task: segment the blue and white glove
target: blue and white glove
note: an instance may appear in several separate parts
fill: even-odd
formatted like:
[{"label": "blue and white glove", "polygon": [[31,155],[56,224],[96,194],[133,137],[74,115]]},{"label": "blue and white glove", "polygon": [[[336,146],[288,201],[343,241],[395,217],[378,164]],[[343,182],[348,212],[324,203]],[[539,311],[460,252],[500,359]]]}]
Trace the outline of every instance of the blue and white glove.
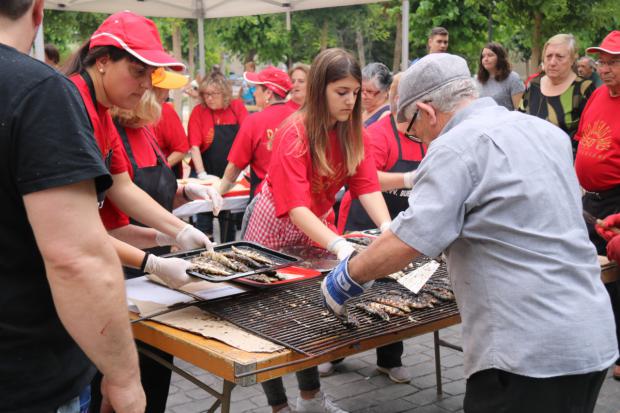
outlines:
[{"label": "blue and white glove", "polygon": [[352,256],[348,256],[337,265],[324,279],[321,285],[321,290],[325,307],[332,312],[335,316],[341,320],[348,320],[345,303],[350,299],[360,295],[374,283],[371,281],[361,286],[351,278],[348,272],[348,262]]}]

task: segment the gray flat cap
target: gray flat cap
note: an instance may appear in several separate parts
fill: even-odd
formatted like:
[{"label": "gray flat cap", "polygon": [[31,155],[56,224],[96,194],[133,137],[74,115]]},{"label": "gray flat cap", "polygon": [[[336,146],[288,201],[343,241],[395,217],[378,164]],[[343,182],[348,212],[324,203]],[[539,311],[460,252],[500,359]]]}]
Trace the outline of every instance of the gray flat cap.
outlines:
[{"label": "gray flat cap", "polygon": [[458,56],[446,53],[433,53],[422,58],[407,69],[401,78],[398,88],[399,99],[398,103],[397,122],[406,122],[407,120],[404,115],[404,109],[410,104],[418,100],[423,96],[453,81],[463,79],[469,79],[471,76],[467,63],[464,59]]}]

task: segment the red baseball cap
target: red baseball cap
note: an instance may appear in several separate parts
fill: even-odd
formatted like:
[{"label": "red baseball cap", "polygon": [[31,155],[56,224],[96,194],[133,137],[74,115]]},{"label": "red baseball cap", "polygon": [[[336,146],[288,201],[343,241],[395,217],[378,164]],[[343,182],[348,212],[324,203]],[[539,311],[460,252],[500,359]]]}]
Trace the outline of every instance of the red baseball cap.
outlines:
[{"label": "red baseball cap", "polygon": [[292,83],[287,73],[273,66],[270,66],[257,73],[253,72],[244,72],[244,79],[250,83],[262,85],[271,90],[278,95],[284,98],[292,88]]},{"label": "red baseball cap", "polygon": [[154,22],[144,17],[128,11],[124,11],[113,14],[106,19],[93,34],[90,39],[90,48],[101,46],[112,46],[123,49],[130,54],[142,62],[150,66],[161,67],[169,67],[175,70],[184,70],[185,65],[181,63],[165,52],[161,42],[160,37]]},{"label": "red baseball cap", "polygon": [[586,53],[602,53],[600,52],[616,55],[620,55],[620,31],[614,30],[607,35],[604,39],[599,47],[590,47],[586,49]]}]

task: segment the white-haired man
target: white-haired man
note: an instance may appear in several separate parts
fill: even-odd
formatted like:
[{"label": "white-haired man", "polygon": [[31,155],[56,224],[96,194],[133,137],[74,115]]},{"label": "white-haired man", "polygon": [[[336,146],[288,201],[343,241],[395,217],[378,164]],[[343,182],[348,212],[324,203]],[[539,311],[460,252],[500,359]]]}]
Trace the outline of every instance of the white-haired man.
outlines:
[{"label": "white-haired man", "polygon": [[407,70],[399,86],[399,121],[410,120],[410,129],[429,146],[427,154],[417,171],[408,209],[393,221],[391,227],[363,253],[343,260],[323,281],[322,290],[327,305],[338,317],[346,314],[345,304],[348,299],[362,293],[372,280],[401,269],[420,253],[434,258],[445,250],[450,275],[461,315],[465,371],[467,382],[464,409],[466,413],[517,412],[592,412],[607,370],[617,357],[613,318],[608,297],[600,279],[600,270],[595,250],[589,241],[582,217],[579,186],[573,169],[571,144],[565,133],[548,122],[500,107],[490,98],[479,99],[466,63],[462,58],[445,53],[428,55]]}]

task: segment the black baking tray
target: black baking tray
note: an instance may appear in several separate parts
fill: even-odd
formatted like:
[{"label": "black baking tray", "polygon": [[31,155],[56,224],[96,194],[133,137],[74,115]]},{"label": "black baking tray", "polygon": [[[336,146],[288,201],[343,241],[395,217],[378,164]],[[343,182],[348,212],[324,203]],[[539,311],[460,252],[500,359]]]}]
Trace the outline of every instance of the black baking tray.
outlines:
[{"label": "black baking tray", "polygon": [[[240,249],[249,249],[265,256],[273,261],[276,265],[267,266],[247,272],[237,273],[227,276],[209,276],[195,271],[187,270],[187,274],[211,282],[223,282],[233,280],[237,278],[258,274],[275,270],[281,268],[289,266],[300,261],[300,258],[292,255],[282,253],[265,247],[259,244],[247,241],[234,241],[227,243],[221,244],[214,246],[214,251],[219,252],[231,251],[233,246]],[[190,259],[201,254],[205,249],[199,249],[169,254],[165,256],[170,257],[174,257],[184,259]]]}]

